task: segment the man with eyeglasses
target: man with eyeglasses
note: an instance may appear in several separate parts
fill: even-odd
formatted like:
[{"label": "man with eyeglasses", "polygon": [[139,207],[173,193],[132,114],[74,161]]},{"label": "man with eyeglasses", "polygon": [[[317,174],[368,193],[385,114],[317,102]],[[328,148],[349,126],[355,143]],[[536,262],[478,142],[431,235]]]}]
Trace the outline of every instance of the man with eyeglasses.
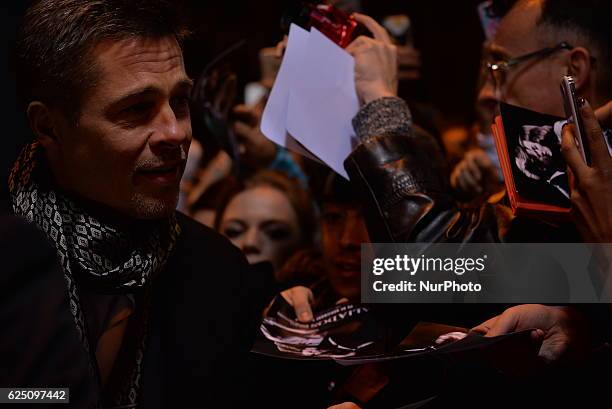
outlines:
[{"label": "man with eyeglasses", "polygon": [[[559,85],[562,75],[571,75],[578,79],[577,92],[591,102],[593,106],[600,106],[609,99],[610,68],[606,61],[607,45],[601,39],[606,37],[600,27],[608,22],[604,21],[605,12],[600,15],[595,12],[601,2],[578,3],[569,1],[533,1],[495,0],[488,9],[491,16],[501,19],[494,38],[484,46],[483,79],[477,101],[479,112],[486,118],[494,118],[499,100],[535,111],[558,116],[564,116],[563,102],[559,96]],[[453,172],[451,179],[452,186],[470,197],[497,181],[498,173],[491,171],[493,164],[486,158],[481,159],[485,152],[478,150],[471,152]],[[605,64],[598,64],[598,55],[603,55]]]},{"label": "man with eyeglasses", "polygon": [[482,107],[494,110],[499,100],[535,111],[558,116],[564,116],[563,102],[560,97],[559,86],[562,75],[572,75],[576,80],[577,92],[594,106],[601,106],[611,97],[612,69],[609,63],[609,38],[604,37],[605,29],[599,26],[609,23],[608,17],[599,5],[606,7],[602,1],[577,2],[532,0],[516,2],[501,20],[494,39],[485,46],[486,69],[490,72],[478,96],[478,103]]}]

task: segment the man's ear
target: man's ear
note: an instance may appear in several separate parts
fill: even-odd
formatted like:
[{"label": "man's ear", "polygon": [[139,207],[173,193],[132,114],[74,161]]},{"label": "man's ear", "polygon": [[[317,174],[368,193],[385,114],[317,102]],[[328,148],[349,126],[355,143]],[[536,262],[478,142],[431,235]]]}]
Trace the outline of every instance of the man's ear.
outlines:
[{"label": "man's ear", "polygon": [[568,64],[568,75],[574,76],[577,91],[580,95],[588,98],[592,97],[592,92],[589,88],[594,84],[594,80],[592,76],[592,64],[590,51],[583,47],[576,47],[570,51]]},{"label": "man's ear", "polygon": [[40,142],[45,149],[49,149],[58,144],[58,123],[52,112],[44,103],[37,101],[33,101],[28,105],[27,114],[30,126],[35,135],[36,139]]}]

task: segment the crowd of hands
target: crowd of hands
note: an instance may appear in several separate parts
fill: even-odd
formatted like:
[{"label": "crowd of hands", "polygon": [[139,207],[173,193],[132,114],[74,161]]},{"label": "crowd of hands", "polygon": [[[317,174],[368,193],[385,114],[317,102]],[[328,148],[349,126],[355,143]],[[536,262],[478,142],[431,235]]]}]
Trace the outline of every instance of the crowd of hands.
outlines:
[{"label": "crowd of hands", "polygon": [[[612,243],[612,161],[602,131],[602,126],[612,127],[612,101],[595,111],[585,100],[580,109],[591,152],[592,162],[591,167],[584,163],[575,140],[576,131],[573,124],[564,126],[561,151],[567,163],[571,189],[572,217],[586,243]],[[531,329],[532,340],[540,345],[538,360],[543,365],[553,365],[581,361],[588,350],[588,341],[585,337],[585,320],[581,313],[569,306],[549,306],[533,304],[513,306],[470,330],[488,338],[512,332]],[[384,28],[367,15],[355,14],[355,18],[373,34],[373,38],[363,36],[356,39],[346,50],[355,58],[355,71],[356,89],[362,105],[383,97],[397,96],[397,55],[395,47]],[[489,158],[481,151],[476,150],[467,154],[451,176],[451,184],[480,193],[487,184],[487,178],[493,178],[496,174]],[[312,304],[313,294],[307,287],[295,287],[281,293],[285,300],[292,305],[299,320],[307,322],[313,319]],[[359,409],[354,403],[345,403],[331,407],[335,409]]]},{"label": "crowd of hands", "polygon": [[[601,127],[612,127],[612,101],[595,111],[585,100],[580,108],[592,161],[590,166],[584,163],[575,139],[577,134],[572,123],[563,128],[561,151],[567,164],[571,191],[572,217],[585,243],[612,243],[612,175],[612,161]],[[543,366],[577,362],[585,357],[589,348],[585,319],[580,312],[570,306],[549,306],[533,304],[515,306],[469,330],[487,337],[492,337],[516,331],[530,330],[533,342],[539,344],[538,364]],[[356,13],[353,17],[371,32],[372,37],[360,36],[345,49],[355,59],[355,74],[356,90],[362,106],[380,98],[398,96],[398,51],[387,31],[372,18]],[[453,188],[472,196],[495,193],[494,186],[499,186],[499,175],[489,156],[483,150],[475,148],[468,151],[450,174],[450,183]],[[273,159],[275,151],[259,130],[259,124],[263,111],[263,103],[252,107],[238,106],[235,110],[242,119],[235,124],[235,132],[241,142],[241,154],[245,155],[247,161],[265,163]],[[281,295],[294,308],[297,318],[304,323],[313,320],[313,293],[309,288],[298,286],[284,291]],[[335,409],[359,409],[354,403],[345,403],[331,407]],[[216,160],[227,165],[222,167],[215,162],[214,168],[231,168],[228,158],[221,157]],[[612,295],[612,281],[607,279],[607,290]],[[277,48],[280,55],[286,43],[286,39]],[[612,255],[607,255],[608,259],[612,262]]]},{"label": "crowd of hands", "polygon": [[[585,242],[596,243],[612,243],[612,212],[608,204],[612,198],[612,159],[609,154],[602,131],[602,126],[612,128],[612,101],[594,111],[586,100],[579,112],[582,116],[593,160],[591,166],[586,165],[582,159],[577,145],[574,141],[576,136],[574,125],[569,124],[564,127],[561,151],[567,163],[570,182],[573,220],[580,231]],[[355,60],[355,74],[356,90],[362,106],[376,99],[397,96],[398,82],[397,47],[385,29],[369,16],[355,13],[354,18],[372,33],[373,37],[360,36],[349,45],[346,50]],[[495,193],[491,187],[499,184],[498,173],[489,156],[481,149],[475,148],[467,151],[463,158],[453,170],[450,177],[451,186],[469,195]],[[241,152],[247,155],[248,161],[262,163],[270,162],[274,156],[275,150],[261,133],[259,124],[264,108],[263,103],[252,107],[241,105],[234,109],[244,120],[235,122],[235,131],[241,143]],[[287,41],[283,41],[277,47],[280,54]]]}]

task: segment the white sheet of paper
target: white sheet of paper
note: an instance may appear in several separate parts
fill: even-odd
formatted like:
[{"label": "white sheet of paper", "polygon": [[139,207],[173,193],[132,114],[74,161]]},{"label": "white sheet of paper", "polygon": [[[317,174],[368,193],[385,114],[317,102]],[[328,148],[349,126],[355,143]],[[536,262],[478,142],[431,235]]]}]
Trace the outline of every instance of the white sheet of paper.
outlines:
[{"label": "white sheet of paper", "polygon": [[288,149],[318,162],[321,161],[305,149],[287,133],[286,121],[290,90],[293,82],[293,76],[300,72],[299,67],[297,64],[307,45],[310,33],[295,24],[291,24],[287,47],[284,55],[283,60],[264,110],[260,127],[263,134],[273,142]]},{"label": "white sheet of paper", "polygon": [[359,103],[355,88],[354,73],[354,58],[314,28],[312,28],[306,44],[294,62],[298,66],[292,76],[286,121],[287,131],[310,151],[340,175],[348,179],[343,163],[352,150],[355,140],[355,136],[351,121],[359,109]]}]

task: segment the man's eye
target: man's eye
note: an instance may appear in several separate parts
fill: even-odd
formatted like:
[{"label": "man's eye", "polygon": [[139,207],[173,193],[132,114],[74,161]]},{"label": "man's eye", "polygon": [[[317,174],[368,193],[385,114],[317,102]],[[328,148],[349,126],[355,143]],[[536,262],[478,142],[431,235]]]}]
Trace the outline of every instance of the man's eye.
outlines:
[{"label": "man's eye", "polygon": [[505,55],[498,53],[491,53],[489,57],[492,63],[496,63],[497,64],[505,62],[507,59]]},{"label": "man's eye", "polygon": [[153,104],[148,102],[142,102],[130,106],[126,108],[122,111],[122,113],[130,115],[142,115],[147,114],[150,110],[152,108]]},{"label": "man's eye", "polygon": [[172,98],[172,105],[181,106],[179,105],[184,105],[188,104],[189,100],[190,99],[186,96],[182,96],[178,97]]},{"label": "man's eye", "polygon": [[184,114],[188,112],[189,112],[189,98],[185,96],[180,96],[182,97],[176,97],[171,100],[171,104],[172,108],[176,113],[180,114]]}]

